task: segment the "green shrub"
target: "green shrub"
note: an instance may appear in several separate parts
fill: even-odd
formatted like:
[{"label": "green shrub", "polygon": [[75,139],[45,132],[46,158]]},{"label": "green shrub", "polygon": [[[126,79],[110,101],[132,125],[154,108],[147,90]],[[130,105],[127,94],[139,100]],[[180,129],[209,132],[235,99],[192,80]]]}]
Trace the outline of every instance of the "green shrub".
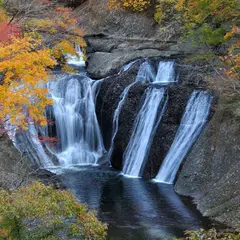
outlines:
[{"label": "green shrub", "polygon": [[89,239],[106,240],[106,235],[107,225],[100,222],[96,217],[95,213],[88,210],[86,206],[77,202],[71,192],[67,191],[56,190],[51,186],[45,186],[39,182],[35,182],[27,187],[20,188],[11,192],[3,190],[0,191],[0,239],[23,240],[52,239]]},{"label": "green shrub", "polygon": [[214,228],[207,231],[203,229],[201,229],[197,231],[186,231],[185,233],[185,237],[183,238],[178,239],[180,240],[218,240],[240,240],[240,233],[238,232],[233,233],[227,232],[219,232],[215,229]]}]

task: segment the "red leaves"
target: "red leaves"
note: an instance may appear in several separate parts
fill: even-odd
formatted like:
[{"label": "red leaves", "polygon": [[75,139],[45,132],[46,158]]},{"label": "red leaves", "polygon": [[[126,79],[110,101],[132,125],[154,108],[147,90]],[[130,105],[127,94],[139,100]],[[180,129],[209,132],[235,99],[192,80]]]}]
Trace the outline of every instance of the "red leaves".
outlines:
[{"label": "red leaves", "polygon": [[19,29],[16,25],[12,24],[8,24],[6,21],[2,23],[0,23],[0,42],[5,42],[10,40],[14,37],[20,37],[20,33]]},{"label": "red leaves", "polygon": [[54,148],[56,143],[59,141],[56,137],[49,137],[39,136],[37,137],[41,143],[48,143],[51,148]]}]

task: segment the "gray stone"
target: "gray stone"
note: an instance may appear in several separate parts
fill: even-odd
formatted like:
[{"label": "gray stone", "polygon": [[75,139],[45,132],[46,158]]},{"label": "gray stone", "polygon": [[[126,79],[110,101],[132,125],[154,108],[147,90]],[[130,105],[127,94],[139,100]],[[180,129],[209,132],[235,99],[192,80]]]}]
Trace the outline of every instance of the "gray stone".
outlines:
[{"label": "gray stone", "polygon": [[179,194],[193,197],[199,210],[206,216],[211,217],[227,225],[234,227],[239,227],[240,221],[240,190],[239,186],[240,180],[240,140],[239,136],[240,132],[239,119],[240,121],[239,114],[240,99],[233,99],[231,103],[225,103],[223,98],[217,105],[217,108],[215,114],[209,123],[186,159],[175,186],[175,189]]},{"label": "gray stone", "polygon": [[85,30],[85,38],[88,45],[87,49],[87,55],[88,59],[87,70],[91,77],[96,78],[102,78],[117,72],[124,64],[136,59],[148,57],[165,58],[172,58],[184,56],[197,50],[192,46],[191,42],[185,42],[179,39],[180,27],[180,23],[174,20],[162,29],[154,20],[153,15],[154,9],[141,13],[133,13],[126,11],[107,9],[108,0],[100,0],[96,5],[96,2],[92,0],[88,0],[75,10],[77,15],[80,17],[79,26]]},{"label": "gray stone", "polygon": [[0,139],[0,187],[7,189],[15,189],[22,186],[26,186],[36,180],[40,180],[42,182],[46,184],[53,184],[57,187],[60,187],[60,182],[56,175],[45,170],[41,170],[37,169],[31,167],[30,162],[26,155],[21,154],[14,146],[11,140],[6,136],[2,136]]}]

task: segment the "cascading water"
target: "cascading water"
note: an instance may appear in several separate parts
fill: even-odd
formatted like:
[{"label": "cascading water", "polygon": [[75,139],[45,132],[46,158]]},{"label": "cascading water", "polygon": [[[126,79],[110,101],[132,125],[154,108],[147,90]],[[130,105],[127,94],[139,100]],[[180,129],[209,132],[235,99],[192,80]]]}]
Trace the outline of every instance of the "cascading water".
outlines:
[{"label": "cascading water", "polygon": [[110,148],[109,148],[107,156],[107,160],[110,164],[112,155],[114,148],[114,141],[118,131],[118,127],[119,117],[123,106],[125,102],[128,95],[130,88],[137,82],[133,82],[133,83],[126,87],[122,93],[120,97],[120,100],[114,113],[113,122],[112,130],[113,134],[112,135]]},{"label": "cascading water", "polygon": [[73,55],[67,54],[66,59],[67,59],[67,63],[70,65],[77,67],[85,67],[84,55],[79,45],[76,45],[76,55]]},{"label": "cascading water", "polygon": [[[165,93],[165,88],[159,88],[149,87],[146,91],[146,97],[143,105],[140,110],[138,115],[135,121],[132,134],[128,145],[124,153],[123,159],[124,165],[123,169],[123,173],[128,176],[135,177],[139,177],[141,174],[145,164],[144,164],[149,152],[153,137],[155,133],[159,123],[164,113],[166,106],[167,102],[164,97]],[[140,69],[138,74],[140,79],[146,79],[154,84],[157,83],[170,83],[175,81],[174,76],[174,62],[160,62],[157,77],[152,70],[153,69],[149,63],[145,62],[141,65],[145,67]],[[152,74],[145,76],[144,68],[145,69]]]},{"label": "cascading water", "polygon": [[209,115],[212,99],[212,97],[208,92],[194,91],[191,96],[189,100],[184,114],[172,145],[160,168],[159,172],[154,181],[163,182],[163,183],[172,184],[175,178],[177,172],[184,158],[194,143],[201,132],[206,122]]},{"label": "cascading water", "polygon": [[26,152],[28,155],[33,164],[39,166],[39,167],[50,168],[54,166],[52,157],[46,152],[44,147],[40,140],[39,139],[38,128],[34,125],[35,124],[30,122],[28,125],[28,130],[25,131],[20,134],[17,134],[14,140],[16,142],[16,146],[20,152]]},{"label": "cascading water", "polygon": [[[111,160],[111,159],[114,148],[114,144],[115,138],[117,134],[118,130],[118,126],[119,118],[122,108],[123,107],[128,95],[129,91],[133,85],[134,85],[138,82],[143,81],[151,81],[155,78],[155,74],[153,69],[149,63],[147,62],[145,62],[140,65],[138,73],[136,78],[135,81],[126,87],[120,96],[120,100],[114,113],[112,130],[112,134],[111,143],[110,147],[108,151],[107,159],[110,164]],[[133,62],[128,64],[123,68],[123,71],[125,71],[131,67],[136,61]]]},{"label": "cascading water", "polygon": [[56,155],[60,162],[60,166],[95,164],[98,164],[98,160],[104,155],[105,151],[100,130],[95,111],[95,93],[98,87],[101,82],[97,83],[94,81],[83,75],[72,76],[63,78],[50,84],[50,92],[54,101],[53,110],[55,119],[57,138],[59,141],[59,148]]},{"label": "cascading water", "polygon": [[42,142],[39,140],[39,136],[46,140],[53,137],[49,130],[52,126],[42,127],[38,127],[30,122],[28,130],[15,135],[13,140],[16,146],[21,152],[25,151],[29,154],[31,159],[38,167],[51,168],[57,165],[61,167],[67,167],[73,165],[97,165],[106,151],[104,147],[100,129],[95,111],[95,103],[99,88],[102,81],[93,81],[84,74],[79,74],[77,75],[61,77],[58,79],[51,80],[48,84],[49,92],[49,97],[53,99],[54,103],[51,111],[54,118],[56,136],[56,146],[50,146],[48,140]]},{"label": "cascading water", "polygon": [[156,78],[156,74],[153,67],[152,66],[148,61],[146,61],[142,63],[139,68],[137,75],[136,80],[140,82],[154,82]]},{"label": "cascading water", "polygon": [[174,72],[175,66],[175,62],[173,61],[160,61],[158,66],[158,70],[154,83],[160,83],[162,84],[167,83],[165,84],[173,83],[177,81],[177,78],[175,76],[175,70]]},{"label": "cascading water", "polygon": [[133,131],[130,140],[123,157],[124,162],[123,173],[128,176],[137,177],[139,176],[144,165],[144,161],[148,155],[148,152],[150,148],[153,136],[165,110],[166,103],[165,98],[165,88],[156,89],[158,88],[148,88],[146,91],[146,95],[144,103],[140,110],[138,115],[135,121]]}]

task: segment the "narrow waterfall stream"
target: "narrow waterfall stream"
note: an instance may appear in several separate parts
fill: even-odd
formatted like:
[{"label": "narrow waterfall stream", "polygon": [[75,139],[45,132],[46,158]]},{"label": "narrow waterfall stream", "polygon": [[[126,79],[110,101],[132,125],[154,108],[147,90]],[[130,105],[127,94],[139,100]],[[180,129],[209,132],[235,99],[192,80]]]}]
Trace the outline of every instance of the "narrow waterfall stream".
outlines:
[{"label": "narrow waterfall stream", "polygon": [[173,83],[177,82],[177,79],[175,75],[176,75],[174,70],[175,64],[175,62],[173,61],[160,61],[158,67],[158,69],[156,77],[154,83],[166,84]]},{"label": "narrow waterfall stream", "polygon": [[82,51],[79,45],[76,45],[76,55],[73,55],[75,56],[69,54],[65,57],[67,57],[67,62],[70,66],[85,67],[85,65],[84,56]]},{"label": "narrow waterfall stream", "polygon": [[107,158],[107,160],[110,164],[112,155],[114,148],[114,143],[116,135],[117,135],[118,129],[119,118],[122,108],[123,107],[129,92],[129,91],[133,85],[135,85],[136,82],[133,82],[133,83],[126,87],[122,93],[120,97],[120,100],[115,111],[114,112],[113,120],[112,133],[111,143],[110,147],[108,151]]},{"label": "narrow waterfall stream", "polygon": [[[140,65],[135,81],[126,87],[120,96],[120,100],[115,111],[114,112],[113,120],[112,133],[111,143],[110,147],[108,151],[107,159],[110,164],[111,160],[111,159],[114,148],[114,142],[118,131],[119,117],[122,109],[128,96],[130,90],[132,86],[133,86],[138,82],[148,81],[149,82],[153,81],[155,78],[155,74],[153,69],[151,65],[146,61]],[[124,66],[122,70],[125,71],[129,69],[135,62],[135,61],[131,63],[130,63],[125,66]]]},{"label": "narrow waterfall stream", "polygon": [[131,137],[128,145],[124,153],[123,158],[124,167],[123,168],[123,174],[130,177],[139,177],[143,171],[145,164],[145,160],[147,159],[150,147],[151,147],[152,139],[155,133],[159,123],[165,111],[167,103],[166,99],[164,98],[165,92],[165,88],[154,87],[154,84],[166,84],[170,83],[175,81],[174,62],[166,61],[168,62],[160,62],[158,68],[158,72],[156,76],[152,70],[151,64],[143,63],[145,68],[152,74],[150,75],[146,75],[145,71],[141,71],[142,69],[139,70],[138,75],[141,80],[146,79],[153,83],[153,85],[146,90],[146,95],[145,100],[136,118],[133,129]]},{"label": "narrow waterfall stream", "polygon": [[135,121],[134,126],[130,140],[123,157],[124,166],[123,169],[123,173],[128,176],[135,177],[140,176],[141,171],[144,166],[144,162],[148,155],[149,148],[150,148],[153,136],[166,108],[165,89],[163,88],[157,89],[159,88],[148,88],[146,91],[146,95],[145,100],[138,114]]},{"label": "narrow waterfall stream", "polygon": [[210,110],[212,100],[212,96],[208,93],[199,91],[194,91],[191,96],[189,100],[184,114],[174,140],[170,149],[162,164],[158,174],[155,180],[161,182],[171,184],[174,182],[176,174],[184,158],[194,143],[201,132],[207,120]]}]

